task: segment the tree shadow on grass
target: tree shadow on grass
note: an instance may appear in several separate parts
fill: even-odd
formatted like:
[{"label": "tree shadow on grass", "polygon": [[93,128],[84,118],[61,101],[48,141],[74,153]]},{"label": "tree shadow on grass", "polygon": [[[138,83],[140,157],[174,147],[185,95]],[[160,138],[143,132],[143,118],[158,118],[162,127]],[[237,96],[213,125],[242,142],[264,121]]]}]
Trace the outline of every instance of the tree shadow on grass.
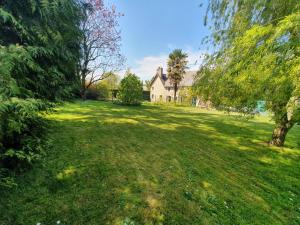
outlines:
[{"label": "tree shadow on grass", "polygon": [[[238,118],[238,116],[226,116],[223,114],[212,112],[212,115],[207,112],[204,113],[200,111],[198,112],[194,110],[191,112],[186,110],[186,108],[175,107],[169,108],[161,106],[155,106],[145,105],[138,107],[130,107],[115,105],[108,103],[97,105],[93,102],[84,103],[85,109],[80,111],[80,107],[70,108],[64,108],[59,112],[66,115],[70,114],[80,116],[84,119],[95,120],[101,120],[105,121],[107,118],[114,119],[131,119],[143,124],[152,123],[152,125],[159,125],[169,123],[175,123],[178,125],[190,126],[192,127],[203,124],[207,125],[216,130],[218,130],[224,135],[239,137],[240,136],[247,137],[250,139],[260,138],[260,142],[267,142],[271,136],[273,126],[271,123],[245,120]],[[297,139],[297,135],[290,135],[293,144],[288,143],[287,147],[299,147],[299,142],[295,141]],[[231,129],[232,127],[226,124],[236,124],[240,129]],[[300,130],[297,128],[293,130]]]},{"label": "tree shadow on grass", "polygon": [[[40,218],[41,223],[59,218],[69,224],[122,224],[126,219],[139,224],[201,224],[206,223],[241,224],[265,222],[271,224],[282,222],[283,224],[296,218],[297,211],[287,198],[299,196],[299,151],[276,150],[252,141],[258,134],[264,136],[264,132],[272,126],[267,123],[237,122],[232,118],[225,118],[221,115],[193,112],[187,113],[179,108],[175,111],[149,106],[143,106],[139,108],[132,108],[102,104],[98,106],[88,102],[88,108],[75,107],[58,109],[58,116],[50,117],[55,123],[51,134],[55,143],[45,162],[44,167],[38,167],[21,179],[19,187],[10,194],[1,207],[8,209],[4,218],[13,218],[21,224],[34,223],[33,218]],[[28,195],[31,200],[27,203]]]}]

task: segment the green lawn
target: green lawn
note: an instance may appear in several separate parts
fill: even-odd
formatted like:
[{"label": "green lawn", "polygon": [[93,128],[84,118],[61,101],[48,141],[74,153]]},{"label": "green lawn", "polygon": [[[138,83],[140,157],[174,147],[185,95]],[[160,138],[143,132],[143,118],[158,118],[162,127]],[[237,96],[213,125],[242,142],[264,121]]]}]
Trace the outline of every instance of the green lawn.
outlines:
[{"label": "green lawn", "polygon": [[10,225],[15,224],[34,225],[38,222],[45,224],[55,224],[58,219],[65,225],[96,225],[109,224],[113,225],[162,224],[174,225],[181,224],[191,225],[198,224],[264,224],[268,225],[283,224],[300,224],[300,126],[294,127],[288,135],[285,148],[268,147],[265,142],[270,137],[273,125],[268,119],[262,117],[247,121],[236,116],[189,107],[155,106],[148,104],[138,107],[124,107],[108,103],[87,101],[66,104],[58,109],[56,113],[47,116],[52,122],[51,137],[52,145],[43,161],[35,164],[33,169],[19,176],[17,180],[18,186],[11,190],[0,193],[0,224]]}]

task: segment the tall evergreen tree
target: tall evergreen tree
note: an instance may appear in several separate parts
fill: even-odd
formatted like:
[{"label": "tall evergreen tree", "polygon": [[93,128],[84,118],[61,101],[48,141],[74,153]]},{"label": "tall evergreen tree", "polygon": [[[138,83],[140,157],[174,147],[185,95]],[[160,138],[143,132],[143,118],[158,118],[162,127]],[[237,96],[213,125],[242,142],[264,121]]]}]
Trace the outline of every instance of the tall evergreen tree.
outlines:
[{"label": "tall evergreen tree", "polygon": [[48,101],[59,100],[69,96],[74,86],[79,84],[79,78],[75,75],[80,55],[80,46],[81,32],[79,28],[81,16],[81,4],[75,0],[0,0],[0,185],[10,186],[10,181],[6,178],[8,169],[18,168],[21,163],[30,163],[39,158],[43,151],[42,144],[44,139],[43,135],[46,131],[45,123],[40,114],[49,107]]},{"label": "tall evergreen tree", "polygon": [[80,31],[79,27],[81,10],[79,4],[74,0],[44,0],[42,1],[34,0],[12,1],[4,0],[0,2],[0,48],[1,78],[1,82],[8,82],[16,85],[14,89],[16,93],[12,94],[23,98],[28,97],[33,97],[54,100],[67,96],[76,78],[76,68],[79,56]]}]

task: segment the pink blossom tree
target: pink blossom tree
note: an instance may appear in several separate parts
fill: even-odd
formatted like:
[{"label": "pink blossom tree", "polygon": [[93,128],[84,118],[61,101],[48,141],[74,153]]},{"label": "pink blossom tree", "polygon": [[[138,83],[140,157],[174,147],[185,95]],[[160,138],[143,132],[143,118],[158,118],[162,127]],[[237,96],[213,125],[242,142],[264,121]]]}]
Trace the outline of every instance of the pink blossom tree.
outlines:
[{"label": "pink blossom tree", "polygon": [[118,20],[122,15],[116,11],[115,6],[108,7],[104,5],[104,0],[83,0],[83,19],[81,23],[81,28],[83,35],[81,46],[81,59],[79,63],[79,74],[81,82],[81,96],[84,98],[87,89],[93,84],[104,79],[111,74],[121,69],[124,62],[124,58],[120,52],[121,40],[121,32],[120,32]]}]

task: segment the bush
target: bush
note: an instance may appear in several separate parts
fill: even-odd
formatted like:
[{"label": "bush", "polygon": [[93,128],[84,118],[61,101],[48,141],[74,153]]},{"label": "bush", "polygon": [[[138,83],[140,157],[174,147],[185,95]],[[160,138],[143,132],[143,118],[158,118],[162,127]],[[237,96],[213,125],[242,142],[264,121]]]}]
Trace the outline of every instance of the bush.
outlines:
[{"label": "bush", "polygon": [[102,100],[106,100],[110,98],[111,96],[110,92],[111,92],[107,81],[105,80],[104,80],[100,82],[96,84],[95,83],[95,88],[96,88],[99,94],[99,99]]},{"label": "bush", "polygon": [[92,87],[92,88],[87,89],[85,95],[85,99],[92,100],[98,100],[100,96],[99,91],[96,89]]},{"label": "bush", "polygon": [[129,74],[124,77],[121,81],[118,95],[118,99],[120,100],[122,104],[129,105],[140,105],[143,98],[143,87],[142,83],[138,77],[134,74],[129,73]]},{"label": "bush", "polygon": [[40,100],[11,98],[0,103],[0,186],[10,186],[7,184],[11,183],[11,179],[7,177],[9,171],[14,170],[18,170],[22,167],[31,165],[36,160],[43,154],[42,146],[45,141],[43,137],[46,131],[47,126],[47,122],[41,117],[40,113],[47,110],[50,104]]},{"label": "bush", "polygon": [[85,98],[91,100],[105,100],[109,99],[110,95],[110,91],[107,82],[103,81],[94,84],[87,89],[85,94]]},{"label": "bush", "polygon": [[195,99],[196,95],[193,93],[193,89],[189,87],[185,87],[180,90],[180,97],[177,101],[177,103],[184,105],[190,106],[191,105],[192,105],[193,96]]}]

